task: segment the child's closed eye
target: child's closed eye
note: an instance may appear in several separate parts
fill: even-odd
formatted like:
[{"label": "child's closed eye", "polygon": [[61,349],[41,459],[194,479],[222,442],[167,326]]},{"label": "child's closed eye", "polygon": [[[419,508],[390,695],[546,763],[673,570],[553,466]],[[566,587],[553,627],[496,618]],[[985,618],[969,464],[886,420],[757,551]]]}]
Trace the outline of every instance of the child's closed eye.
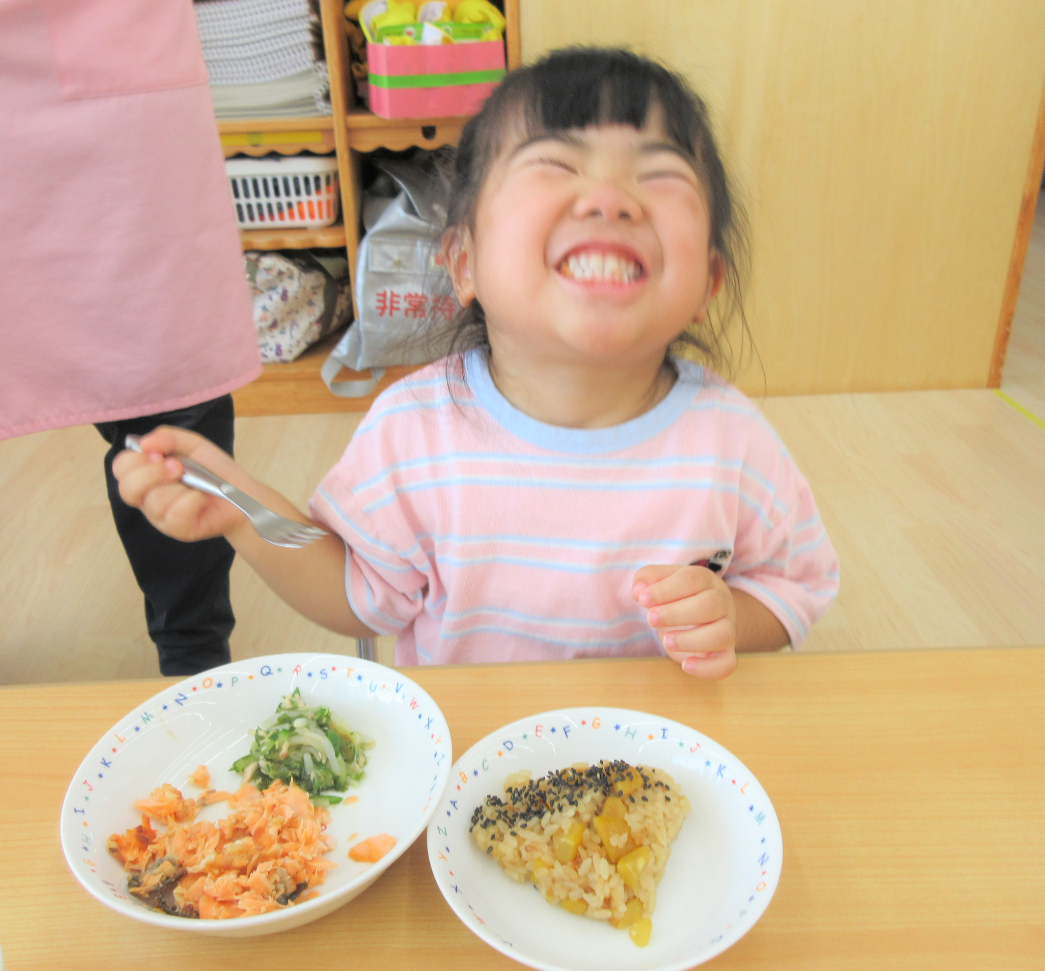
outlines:
[{"label": "child's closed eye", "polygon": [[684,182],[692,186],[696,187],[696,178],[693,173],[672,169],[655,169],[642,172],[638,174],[637,179],[640,182],[654,181],[660,179],[671,179]]},{"label": "child's closed eye", "polygon": [[560,158],[540,156],[527,161],[526,165],[544,165],[559,168],[572,173],[576,173],[577,169],[567,161]]}]

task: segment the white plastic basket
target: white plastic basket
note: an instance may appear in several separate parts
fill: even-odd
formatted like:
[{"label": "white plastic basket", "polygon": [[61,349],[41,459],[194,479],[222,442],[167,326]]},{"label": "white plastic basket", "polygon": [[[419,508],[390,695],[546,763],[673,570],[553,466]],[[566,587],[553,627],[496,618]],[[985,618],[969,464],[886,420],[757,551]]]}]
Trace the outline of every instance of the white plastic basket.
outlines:
[{"label": "white plastic basket", "polygon": [[292,156],[278,159],[232,159],[225,162],[239,227],[255,229],[293,226],[314,229],[332,225],[338,217],[340,201],[337,158]]}]

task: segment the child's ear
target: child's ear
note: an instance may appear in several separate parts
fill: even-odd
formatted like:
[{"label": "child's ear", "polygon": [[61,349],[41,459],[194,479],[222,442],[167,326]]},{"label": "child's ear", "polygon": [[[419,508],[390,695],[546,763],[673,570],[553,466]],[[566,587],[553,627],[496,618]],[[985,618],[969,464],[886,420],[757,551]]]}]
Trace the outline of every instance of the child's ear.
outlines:
[{"label": "child's ear", "polygon": [[455,296],[461,306],[466,307],[476,298],[472,270],[472,243],[470,234],[467,229],[452,229],[445,234],[442,247],[442,258],[450,276]]},{"label": "child's ear", "polygon": [[710,304],[721,288],[724,282],[726,271],[725,262],[719,251],[712,249],[709,255],[708,283],[703,303],[695,319],[700,320],[704,319]]},{"label": "child's ear", "polygon": [[709,301],[715,297],[721,288],[725,278],[726,271],[725,262],[721,254],[716,250],[712,250],[710,254],[709,263]]}]

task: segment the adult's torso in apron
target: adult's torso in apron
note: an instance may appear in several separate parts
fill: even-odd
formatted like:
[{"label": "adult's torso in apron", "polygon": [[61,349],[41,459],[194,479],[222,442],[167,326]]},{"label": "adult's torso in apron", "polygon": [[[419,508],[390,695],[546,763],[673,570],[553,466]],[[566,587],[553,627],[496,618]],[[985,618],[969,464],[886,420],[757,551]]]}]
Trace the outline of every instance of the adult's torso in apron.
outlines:
[{"label": "adult's torso in apron", "polygon": [[0,438],[61,426],[150,414],[185,406],[219,396],[253,379],[260,371],[249,296],[191,0],[6,0],[0,6],[0,127],[6,144],[0,155],[0,336]]}]

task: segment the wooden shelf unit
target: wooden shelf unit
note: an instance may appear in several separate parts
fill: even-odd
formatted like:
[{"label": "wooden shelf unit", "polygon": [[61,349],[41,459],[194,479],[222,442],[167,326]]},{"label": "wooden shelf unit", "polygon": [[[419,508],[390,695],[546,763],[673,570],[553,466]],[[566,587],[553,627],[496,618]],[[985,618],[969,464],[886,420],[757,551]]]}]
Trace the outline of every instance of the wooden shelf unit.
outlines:
[{"label": "wooden shelf unit", "polygon": [[335,150],[333,135],[333,116],[321,115],[315,118],[238,118],[217,120],[217,130],[222,140],[222,150],[227,158],[234,155],[267,155],[271,152],[277,152],[281,155],[298,155],[303,152],[314,152],[318,155],[327,155]]},{"label": "wooden shelf unit", "polygon": [[[218,121],[225,156],[243,153],[257,157],[272,152],[288,155],[309,151],[319,154],[337,153],[342,209],[341,223],[322,230],[306,230],[294,228],[242,231],[243,249],[279,249],[344,246],[350,273],[354,276],[359,245],[362,196],[360,156],[380,148],[400,151],[415,147],[430,149],[457,143],[467,118],[395,119],[381,118],[354,103],[341,0],[319,0],[325,54],[330,80],[331,116],[308,118],[231,119]],[[266,365],[262,377],[234,394],[238,414],[247,415],[337,412],[367,410],[377,393],[413,368],[389,368],[376,393],[368,398],[348,399],[332,395],[321,380],[320,370],[335,341],[327,339],[291,364]],[[511,69],[521,64],[519,26],[519,0],[505,0],[507,66]]]},{"label": "wooden shelf unit", "polygon": [[[296,414],[317,414],[366,411],[378,395],[395,381],[416,369],[412,367],[389,367],[373,394],[362,398],[345,398],[332,395],[319,375],[323,364],[343,333],[342,330],[322,340],[293,362],[264,365],[262,375],[253,382],[233,392],[236,417]],[[338,380],[366,379],[371,376],[369,372],[361,373],[343,369]]]},{"label": "wooden shelf unit", "polygon": [[467,118],[457,117],[430,119],[387,119],[376,116],[362,108],[352,109],[347,118],[348,138],[351,149],[356,152],[365,153],[380,148],[386,148],[399,151],[413,147],[436,148],[445,145],[456,145]]},{"label": "wooden shelf unit", "polygon": [[311,118],[288,118],[219,120],[218,125],[222,148],[226,157],[238,154],[261,156],[274,152],[285,155],[295,155],[305,151],[321,154],[328,154],[336,150],[334,135],[334,121],[330,115]]},{"label": "wooden shelf unit", "polygon": [[265,250],[345,247],[346,243],[346,230],[344,224],[337,224],[329,227],[314,229],[305,229],[292,227],[258,230],[241,230],[241,241],[243,250]]},{"label": "wooden shelf unit", "polygon": [[220,133],[225,134],[250,133],[254,132],[269,133],[280,132],[297,133],[314,129],[322,131],[332,131],[334,126],[333,115],[319,115],[311,117],[226,119],[218,119],[217,123]]}]

